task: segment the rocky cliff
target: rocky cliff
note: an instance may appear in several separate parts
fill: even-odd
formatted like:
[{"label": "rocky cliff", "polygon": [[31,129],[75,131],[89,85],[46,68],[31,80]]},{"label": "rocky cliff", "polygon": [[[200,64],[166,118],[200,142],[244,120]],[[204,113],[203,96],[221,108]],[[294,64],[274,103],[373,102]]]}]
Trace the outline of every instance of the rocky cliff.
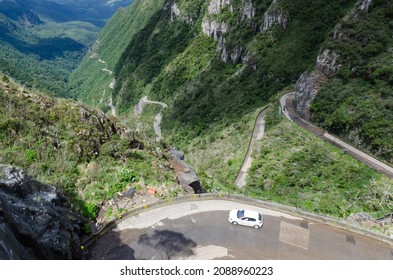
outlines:
[{"label": "rocky cliff", "polygon": [[0,259],[41,259],[58,260],[79,259],[82,257],[81,244],[85,219],[72,209],[66,198],[54,187],[37,181],[28,177],[24,171],[11,166],[0,165]]},{"label": "rocky cliff", "polygon": [[[336,49],[322,48],[316,60],[315,67],[310,73],[304,72],[300,77],[296,84],[295,92],[296,94],[296,109],[300,116],[301,116],[307,120],[310,118],[310,106],[316,96],[328,79],[334,77],[340,70],[341,66],[339,57],[340,55],[338,48]],[[346,15],[334,29],[333,34],[333,40],[342,40],[349,39],[348,37],[353,35],[342,28],[348,21],[360,15],[360,13],[367,13],[372,0],[360,0],[355,6],[350,13]]]},{"label": "rocky cliff", "polygon": [[303,73],[296,84],[296,109],[301,116],[314,122],[353,145],[389,162],[393,163],[393,143],[392,139],[393,128],[390,124],[392,117],[392,101],[393,93],[391,89],[393,78],[393,64],[391,47],[393,43],[393,32],[391,27],[393,22],[393,1],[383,1],[364,0],[356,2],[353,7],[336,25],[322,45],[312,71]]}]

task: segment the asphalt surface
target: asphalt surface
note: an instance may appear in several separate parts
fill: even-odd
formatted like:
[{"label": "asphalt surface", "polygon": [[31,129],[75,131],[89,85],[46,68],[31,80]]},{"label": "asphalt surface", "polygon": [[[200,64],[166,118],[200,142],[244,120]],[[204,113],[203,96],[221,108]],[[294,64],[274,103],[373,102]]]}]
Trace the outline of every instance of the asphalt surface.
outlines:
[{"label": "asphalt surface", "polygon": [[350,156],[357,160],[362,162],[368,166],[376,171],[385,175],[390,178],[393,178],[393,169],[392,167],[377,159],[348,144],[328,133],[322,129],[308,122],[300,117],[295,110],[293,104],[295,94],[296,93],[292,92],[285,95],[280,99],[280,103],[283,115],[290,120],[327,142],[335,146],[344,151]]},{"label": "asphalt surface", "polygon": [[[89,247],[90,259],[133,260],[156,260],[235,259],[247,260],[272,259],[283,260],[287,259],[326,260],[372,260],[393,259],[393,246],[383,242],[351,232],[270,210],[242,204],[238,202],[220,200],[216,201],[196,201],[173,204],[165,207],[149,210],[124,220]],[[231,224],[227,221],[229,210],[243,208],[260,211],[264,216],[264,226],[260,229]]]},{"label": "asphalt surface", "polygon": [[266,108],[260,112],[254,124],[253,132],[252,133],[247,151],[246,155],[244,159],[241,167],[236,179],[235,179],[234,183],[240,188],[244,187],[246,184],[246,177],[251,166],[252,162],[251,154],[256,141],[262,139],[264,135],[265,127],[265,116],[268,109],[269,108]]}]

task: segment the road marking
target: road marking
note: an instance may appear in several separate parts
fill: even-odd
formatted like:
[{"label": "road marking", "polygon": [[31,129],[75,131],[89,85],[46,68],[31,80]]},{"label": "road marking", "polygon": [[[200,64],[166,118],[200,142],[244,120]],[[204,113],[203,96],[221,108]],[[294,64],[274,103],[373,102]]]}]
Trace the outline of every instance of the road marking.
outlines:
[{"label": "road marking", "polygon": [[300,226],[291,224],[283,221],[281,221],[280,226],[280,232],[279,241],[293,245],[307,250],[308,249],[309,241],[309,229],[304,228]]}]

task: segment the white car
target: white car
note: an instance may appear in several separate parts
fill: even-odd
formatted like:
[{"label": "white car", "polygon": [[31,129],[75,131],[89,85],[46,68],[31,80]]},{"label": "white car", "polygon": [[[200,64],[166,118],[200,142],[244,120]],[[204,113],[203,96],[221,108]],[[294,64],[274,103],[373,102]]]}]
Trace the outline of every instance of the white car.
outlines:
[{"label": "white car", "polygon": [[235,225],[239,224],[240,225],[250,226],[256,228],[261,228],[263,225],[263,218],[262,214],[252,210],[231,210],[229,214],[228,221],[231,223]]}]

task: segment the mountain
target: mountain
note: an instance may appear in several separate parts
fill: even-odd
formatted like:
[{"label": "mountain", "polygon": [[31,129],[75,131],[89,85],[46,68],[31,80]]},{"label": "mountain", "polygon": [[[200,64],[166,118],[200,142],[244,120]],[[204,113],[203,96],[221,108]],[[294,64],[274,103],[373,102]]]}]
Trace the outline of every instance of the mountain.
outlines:
[{"label": "mountain", "polygon": [[[119,120],[107,116],[101,111],[71,100],[55,98],[39,92],[30,90],[12,81],[6,76],[1,75],[0,84],[0,165],[13,166],[27,173],[29,177],[42,182],[47,182],[68,198],[73,207],[90,219],[96,219],[98,206],[104,201],[110,200],[119,192],[123,191],[132,186],[149,184],[154,187],[157,181],[167,182],[168,186],[179,187],[174,180],[174,171],[169,163],[170,155],[165,151],[159,151],[146,140],[145,142],[142,134],[123,125]],[[163,190],[160,195],[166,195]]]},{"label": "mountain", "polygon": [[[77,99],[105,110],[109,109],[106,100],[112,100],[120,116],[130,121],[141,121],[133,115],[135,105],[145,96],[150,100],[167,103],[168,107],[163,112],[162,132],[164,144],[180,147],[184,151],[202,179],[203,186],[209,191],[218,190],[232,192],[240,192],[331,215],[341,216],[368,208],[370,212],[388,211],[375,206],[365,206],[359,201],[372,201],[369,191],[377,188],[391,190],[393,182],[342,155],[340,150],[331,150],[305,132],[299,131],[278,118],[278,97],[290,91],[296,91],[298,113],[391,164],[392,138],[390,101],[392,94],[391,79],[392,1],[366,0],[359,1],[285,0],[196,0],[192,1],[176,0],[135,0],[128,9],[120,9],[108,22],[100,34],[99,39],[70,78],[71,94]],[[257,112],[270,104],[272,113],[267,116],[266,149],[259,147],[245,190],[240,190],[233,184],[247,148],[249,135]],[[153,109],[144,115],[145,121],[152,120],[157,111]],[[301,111],[308,106],[309,114]]]},{"label": "mountain", "polygon": [[120,7],[128,6],[133,0],[105,1],[106,0],[97,1],[90,0],[82,1],[74,1],[38,0],[4,0],[0,2],[0,13],[2,13],[11,19],[26,23],[27,24],[37,24],[42,23],[41,18],[46,21],[63,22],[77,21],[88,22],[100,28],[104,26],[107,19],[111,17],[114,12]]},{"label": "mountain", "polygon": [[41,19],[32,11],[24,3],[20,1],[8,0],[3,0],[1,1],[0,2],[0,13],[4,14],[7,17],[12,20],[20,22],[25,25],[30,26],[42,23]]},{"label": "mountain", "polygon": [[0,60],[0,71],[4,72],[30,87],[35,87],[57,96],[67,96],[67,90],[68,76],[78,65],[89,48],[96,39],[100,28],[119,6],[128,5],[132,1],[71,1],[25,0],[2,0],[0,4],[0,49],[1,53]]},{"label": "mountain", "polygon": [[335,27],[322,46],[312,71],[305,72],[300,78],[296,88],[298,104],[298,111],[305,117],[355,146],[382,159],[391,164],[393,163],[393,68],[393,1],[373,1],[365,0],[358,3]]}]

